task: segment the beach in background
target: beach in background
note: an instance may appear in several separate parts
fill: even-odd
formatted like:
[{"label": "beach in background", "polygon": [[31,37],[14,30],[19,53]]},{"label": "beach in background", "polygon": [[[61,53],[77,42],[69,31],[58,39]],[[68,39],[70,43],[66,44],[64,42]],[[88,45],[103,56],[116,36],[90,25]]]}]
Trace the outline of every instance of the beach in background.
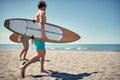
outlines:
[{"label": "beach in background", "polygon": [[[120,80],[120,45],[80,45],[74,44],[76,45],[70,44],[71,45],[66,44],[63,46],[58,45],[50,45],[46,46],[47,50],[46,58],[45,59],[45,71],[46,69],[48,73],[40,73],[40,65],[39,61],[37,61],[31,64],[26,70],[25,76],[27,76],[22,80]],[[22,61],[19,60],[19,55],[22,49],[22,45],[20,44],[1,44],[0,47],[0,80],[21,80],[22,78],[21,79],[20,69],[19,69],[22,65]],[[27,54],[27,58],[29,59],[35,55],[37,54],[34,48],[34,46],[31,46]]]}]

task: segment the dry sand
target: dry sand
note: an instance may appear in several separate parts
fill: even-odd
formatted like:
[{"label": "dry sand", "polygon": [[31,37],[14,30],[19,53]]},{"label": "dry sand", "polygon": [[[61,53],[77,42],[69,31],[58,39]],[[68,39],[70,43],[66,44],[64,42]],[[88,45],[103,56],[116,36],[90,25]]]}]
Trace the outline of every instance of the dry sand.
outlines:
[{"label": "dry sand", "polygon": [[[75,51],[66,51],[52,50],[48,50],[46,55],[45,62],[45,69],[50,73],[40,73],[40,63],[38,62],[32,63],[26,70],[26,77],[23,79],[21,77],[19,68],[22,66],[22,62],[20,61],[19,60],[19,55],[21,50],[0,50],[0,80],[116,80],[120,80],[120,52],[93,52]],[[37,54],[35,50],[29,50],[27,56],[27,58],[31,58],[33,56]]]}]

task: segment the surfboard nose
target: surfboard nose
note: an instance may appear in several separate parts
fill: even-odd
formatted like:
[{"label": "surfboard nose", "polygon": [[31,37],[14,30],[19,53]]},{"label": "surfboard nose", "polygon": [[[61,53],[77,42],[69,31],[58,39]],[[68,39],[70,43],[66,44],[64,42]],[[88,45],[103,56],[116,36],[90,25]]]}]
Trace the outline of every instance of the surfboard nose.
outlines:
[{"label": "surfboard nose", "polygon": [[75,39],[71,42],[79,40],[81,37],[81,36],[75,33],[73,36],[73,39]]},{"label": "surfboard nose", "polygon": [[75,40],[79,40],[81,37],[81,36],[77,34],[77,39]]},{"label": "surfboard nose", "polygon": [[4,25],[7,29],[8,28],[10,23],[10,21],[9,20],[5,20]]}]

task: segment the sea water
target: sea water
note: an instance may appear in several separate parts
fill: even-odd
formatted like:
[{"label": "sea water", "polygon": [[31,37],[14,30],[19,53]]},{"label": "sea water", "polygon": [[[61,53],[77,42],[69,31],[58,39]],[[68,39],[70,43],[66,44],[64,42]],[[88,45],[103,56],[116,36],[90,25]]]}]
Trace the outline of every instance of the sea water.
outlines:
[{"label": "sea water", "polygon": [[[52,43],[54,44],[46,44],[46,49],[49,50],[67,50],[82,51],[98,51],[102,52],[100,51],[105,52],[120,52],[120,44],[68,44],[70,43],[64,44],[66,43],[62,44],[64,43],[60,44]],[[16,49],[23,49],[23,48],[22,44],[0,44],[0,49],[13,49],[11,50]],[[30,49],[35,49],[35,46],[34,45],[30,45],[29,48]]]}]

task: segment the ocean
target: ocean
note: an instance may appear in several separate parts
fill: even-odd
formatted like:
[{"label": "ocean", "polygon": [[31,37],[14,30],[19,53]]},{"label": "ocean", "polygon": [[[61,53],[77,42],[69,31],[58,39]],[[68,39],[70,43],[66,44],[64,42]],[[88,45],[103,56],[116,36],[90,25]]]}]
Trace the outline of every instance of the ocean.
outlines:
[{"label": "ocean", "polygon": [[[71,44],[67,43],[63,44],[58,44],[52,43],[54,44],[46,44],[46,50],[67,50],[82,51],[93,51],[108,52],[120,52],[120,44]],[[14,50],[15,49],[23,49],[23,48],[22,44],[0,44],[0,49],[10,49]],[[30,45],[29,48],[30,49],[35,49],[35,46],[34,45]]]}]

